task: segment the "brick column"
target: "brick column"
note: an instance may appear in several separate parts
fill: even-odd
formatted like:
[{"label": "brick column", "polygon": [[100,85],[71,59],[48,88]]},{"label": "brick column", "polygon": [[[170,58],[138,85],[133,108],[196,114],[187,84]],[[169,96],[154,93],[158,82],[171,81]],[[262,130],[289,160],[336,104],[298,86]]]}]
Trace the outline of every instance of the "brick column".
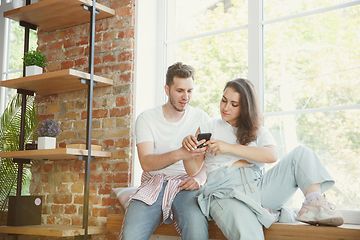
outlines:
[{"label": "brick column", "polygon": [[[123,212],[111,188],[123,186],[129,186],[131,177],[131,164],[133,120],[134,49],[135,0],[99,0],[98,2],[117,11],[115,17],[97,21],[96,25],[94,73],[114,80],[114,86],[94,89],[92,143],[101,145],[103,150],[111,151],[112,158],[98,158],[91,164],[89,226],[105,226],[107,214]],[[82,225],[84,182],[84,161],[71,161],[34,161],[32,168],[32,176],[30,190],[31,194],[38,194],[43,196],[43,207],[42,224],[59,224]],[[47,57],[49,62],[45,70],[47,72],[70,68],[88,72],[88,55],[89,23],[50,32],[38,30],[38,40],[39,48]],[[64,147],[68,144],[79,143],[85,143],[86,121],[86,104],[87,90],[44,96],[36,96],[39,106],[40,121],[51,116],[60,122],[62,131],[57,140],[57,147]],[[114,232],[101,236],[93,236],[93,239],[115,239]]]}]

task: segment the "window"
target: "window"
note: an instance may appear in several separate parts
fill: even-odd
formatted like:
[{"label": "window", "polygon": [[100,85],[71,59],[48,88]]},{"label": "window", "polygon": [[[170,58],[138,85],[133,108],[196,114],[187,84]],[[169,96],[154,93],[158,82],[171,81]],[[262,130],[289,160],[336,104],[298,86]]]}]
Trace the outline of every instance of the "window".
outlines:
[{"label": "window", "polygon": [[[349,179],[357,179],[360,167],[360,138],[359,131],[360,113],[359,88],[355,87],[360,84],[360,43],[360,1],[350,1],[330,0],[326,1],[296,0],[289,1],[271,0],[257,1],[235,0],[205,0],[199,1],[169,0],[166,7],[167,11],[165,48],[166,52],[166,67],[177,60],[188,63],[197,68],[196,81],[196,91],[191,104],[204,110],[216,117],[222,89],[227,81],[237,77],[249,78],[257,86],[262,98],[266,126],[270,129],[277,141],[279,148],[279,159],[299,144],[304,144],[316,152],[323,163],[336,181],[336,185],[326,193],[338,209],[360,210],[359,190],[360,184]],[[300,191],[289,201],[289,206],[298,208],[304,199]],[[255,62],[251,60],[254,55],[260,56]],[[254,16],[262,18],[253,20]]]},{"label": "window", "polygon": [[[254,1],[240,0],[201,0],[197,1],[179,0],[148,1],[138,0],[136,4],[137,10],[137,33],[136,54],[140,54],[141,58],[136,55],[135,71],[136,95],[135,106],[136,114],[140,114],[143,104],[149,104],[149,98],[142,99],[138,91],[143,83],[157,86],[151,107],[162,104],[166,101],[163,91],[166,68],[177,60],[196,66],[196,90],[191,105],[202,108],[212,116],[216,116],[222,89],[226,81],[240,76],[248,78],[254,83],[262,100],[266,126],[270,129],[278,143],[280,158],[296,145],[303,144],[315,151],[336,181],[336,185],[326,193],[338,209],[349,210],[353,215],[354,222],[358,222],[360,203],[359,193],[360,185],[356,180],[360,169],[360,145],[359,124],[360,113],[359,86],[360,53],[360,1],[340,0],[313,1],[309,0],[291,0],[287,1],[273,0]],[[298,191],[289,203],[290,207],[299,208],[304,198]],[[150,73],[146,79],[138,77],[144,72]],[[145,58],[153,61],[147,61],[147,65],[143,63]],[[146,29],[141,30],[139,25]]]},{"label": "window", "polygon": [[[0,29],[0,49],[2,53],[0,60],[1,81],[22,77],[22,70],[23,64],[22,59],[24,52],[24,27],[21,27],[18,22],[13,21],[3,17],[3,12],[7,11],[20,6],[16,5],[19,1],[12,2],[8,1],[4,2],[4,0],[1,4],[1,8]],[[16,90],[2,87],[0,89],[0,115],[6,106],[7,101],[13,97],[16,93]],[[30,34],[29,49],[34,51],[37,47],[37,36],[36,31],[30,29]]]}]

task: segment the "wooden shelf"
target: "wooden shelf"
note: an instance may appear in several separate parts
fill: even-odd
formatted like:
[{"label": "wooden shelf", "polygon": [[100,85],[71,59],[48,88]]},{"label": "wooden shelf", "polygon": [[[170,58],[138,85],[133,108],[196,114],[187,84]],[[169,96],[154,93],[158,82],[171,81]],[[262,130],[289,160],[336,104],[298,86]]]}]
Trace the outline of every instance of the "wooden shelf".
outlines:
[{"label": "wooden shelf", "polygon": [[[78,90],[87,89],[88,85],[81,83],[79,78],[90,80],[90,74],[73,69],[65,69],[57,71],[45,73],[38,75],[30,76],[14,79],[2,81],[0,82],[0,86],[16,89],[22,89],[36,92],[37,94],[46,95],[54,94],[58,93],[69,92]],[[106,78],[94,75],[94,82],[97,82],[97,87],[109,86],[113,85],[113,80]]]},{"label": "wooden shelf", "polygon": [[[39,225],[17,226],[0,226],[0,233],[16,234],[27,235],[50,236],[63,237],[80,236],[85,234],[85,229],[82,228],[82,226],[63,225],[47,224],[45,225]],[[94,227],[88,226],[88,235],[107,233],[105,227]]]},{"label": "wooden shelf", "polygon": [[[88,151],[84,149],[64,148],[58,148],[56,149],[31,150],[16,151],[8,152],[0,152],[0,157],[7,158],[29,159],[32,160],[76,160],[78,156],[88,156]],[[106,151],[95,151],[91,150],[91,155],[95,157],[110,157],[112,152]]]},{"label": "wooden shelf", "polygon": [[[84,4],[88,6],[92,6],[92,0],[46,0],[28,5],[5,12],[2,16],[19,22],[23,21],[37,25],[43,30],[48,31],[52,31],[80,24],[87,23],[89,20],[90,12],[84,9],[80,6]],[[96,2],[96,9],[99,10],[99,15],[96,15],[96,20],[114,16],[116,11]]]}]

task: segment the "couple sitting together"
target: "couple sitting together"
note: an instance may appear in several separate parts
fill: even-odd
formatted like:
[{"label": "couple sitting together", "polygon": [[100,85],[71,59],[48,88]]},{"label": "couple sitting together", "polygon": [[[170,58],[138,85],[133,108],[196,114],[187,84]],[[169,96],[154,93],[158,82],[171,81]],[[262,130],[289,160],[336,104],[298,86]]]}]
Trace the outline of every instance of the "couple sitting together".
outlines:
[{"label": "couple sitting together", "polygon": [[[339,226],[344,223],[340,213],[333,210],[333,205],[329,203],[323,193],[333,185],[334,181],[315,153],[306,147],[300,146],[290,152],[276,165],[264,174],[265,163],[276,163],[278,156],[276,142],[268,129],[262,125],[262,118],[256,93],[253,84],[248,80],[239,78],[228,82],[225,86],[220,104],[221,119],[210,120],[207,114],[202,110],[189,106],[194,84],[194,69],[190,66],[178,62],[169,67],[167,72],[165,89],[168,99],[164,105],[142,112],[137,119],[135,129],[138,154],[143,173],[140,186],[128,202],[120,238],[126,240],[148,240],[160,223],[170,224],[175,219],[175,225],[183,240],[208,240],[208,220],[214,220],[227,239],[237,239],[250,240],[264,239],[263,226],[267,228],[276,220],[267,209],[280,210],[299,187],[306,198],[295,220],[311,224]],[[199,133],[211,133],[211,140],[196,140]],[[205,142],[205,147],[198,146]]]}]

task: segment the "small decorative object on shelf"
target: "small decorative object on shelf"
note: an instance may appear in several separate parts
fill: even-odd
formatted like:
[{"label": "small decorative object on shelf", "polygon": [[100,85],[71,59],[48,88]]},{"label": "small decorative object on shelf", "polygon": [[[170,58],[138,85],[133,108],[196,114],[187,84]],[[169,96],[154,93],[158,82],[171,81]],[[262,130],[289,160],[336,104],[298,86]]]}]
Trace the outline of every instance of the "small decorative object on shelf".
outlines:
[{"label": "small decorative object on shelf", "polygon": [[31,50],[33,51],[26,52],[24,55],[23,60],[26,67],[25,71],[25,75],[28,76],[42,74],[43,72],[43,67],[48,65],[46,64],[47,60],[47,57],[44,55],[43,57],[41,50]]},{"label": "small decorative object on shelf", "polygon": [[60,133],[61,131],[59,125],[55,120],[56,119],[48,118],[40,123],[36,130],[36,132],[39,136],[38,141],[38,149],[55,149],[56,147],[56,138]]}]

